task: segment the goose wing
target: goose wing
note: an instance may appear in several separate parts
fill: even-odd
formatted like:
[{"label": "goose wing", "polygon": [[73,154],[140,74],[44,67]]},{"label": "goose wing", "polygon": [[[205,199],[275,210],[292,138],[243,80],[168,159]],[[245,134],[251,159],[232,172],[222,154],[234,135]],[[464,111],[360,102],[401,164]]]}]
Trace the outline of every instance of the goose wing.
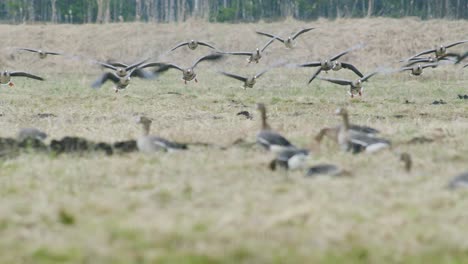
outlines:
[{"label": "goose wing", "polygon": [[302,34],[314,29],[315,28],[306,28],[304,29],[303,29],[295,33],[292,37],[292,39],[295,39]]},{"label": "goose wing", "polygon": [[429,63],[431,64],[427,64],[420,66],[424,69],[425,68],[431,67],[435,67],[439,66],[439,63]]},{"label": "goose wing", "polygon": [[460,44],[467,43],[468,41],[468,40],[462,40],[464,41],[460,41],[449,44],[444,47],[449,48]]},{"label": "goose wing", "polygon": [[462,61],[468,57],[468,52],[465,52],[465,53],[459,56],[456,62],[456,64],[458,64]]},{"label": "goose wing", "polygon": [[35,53],[39,52],[39,50],[27,48],[19,48],[18,50],[28,51],[31,52],[35,52]]},{"label": "goose wing", "polygon": [[361,81],[364,82],[366,81],[378,73],[380,72],[377,71],[373,71],[375,72],[372,72],[368,74],[361,78]]},{"label": "goose wing", "polygon": [[257,31],[256,32],[257,34],[267,36],[271,38],[275,38],[280,41],[284,43],[284,39],[281,38],[275,35],[268,33]]},{"label": "goose wing", "polygon": [[144,79],[150,79],[155,77],[155,74],[153,73],[140,68],[136,68],[131,72],[130,76],[133,77],[138,77]]},{"label": "goose wing", "polygon": [[252,56],[253,52],[223,52],[223,54],[236,55]]},{"label": "goose wing", "polygon": [[262,52],[277,38],[275,37],[272,38],[262,47],[261,52]]},{"label": "goose wing", "polygon": [[136,63],[132,64],[125,68],[128,71],[138,67],[139,66],[146,62],[149,59],[145,59]]},{"label": "goose wing", "polygon": [[221,53],[213,53],[208,55],[207,55],[200,58],[192,65],[192,68],[195,68],[197,65],[199,63],[206,60],[210,60],[212,61],[221,59],[223,56],[223,54]]},{"label": "goose wing", "polygon": [[308,82],[310,84],[318,75],[322,70],[322,68],[318,68],[316,71],[311,77]]},{"label": "goose wing", "polygon": [[119,67],[119,66],[115,66],[112,64],[107,63],[103,62],[101,62],[97,61],[97,63],[101,65],[102,67],[114,70],[117,70],[117,67]]},{"label": "goose wing", "polygon": [[220,73],[224,75],[238,80],[244,82],[246,82],[247,78],[245,77],[230,73],[220,71],[219,73]]},{"label": "goose wing", "polygon": [[17,72],[10,72],[10,76],[25,77],[34,79],[43,81],[44,79],[44,78],[25,72],[15,71]]},{"label": "goose wing", "polygon": [[298,65],[300,67],[316,67],[321,66],[321,62],[319,61],[313,61],[315,62],[310,62]]},{"label": "goose wing", "polygon": [[331,82],[336,84],[343,85],[351,85],[352,83],[352,81],[342,79],[338,79],[328,78],[319,77],[319,79]]},{"label": "goose wing", "polygon": [[261,130],[257,135],[256,139],[257,143],[264,147],[264,148],[269,149],[273,146],[278,146],[284,148],[294,148],[294,144],[293,146],[288,140],[278,133],[270,130]]},{"label": "goose wing", "polygon": [[217,50],[215,47],[205,42],[199,41],[198,40],[198,44],[204,46]]},{"label": "goose wing", "polygon": [[410,59],[424,55],[432,53],[436,51],[436,49],[428,49],[430,50],[426,50],[419,53],[411,57],[410,58]]},{"label": "goose wing", "polygon": [[62,53],[57,52],[45,51],[46,54],[51,55],[62,55]]},{"label": "goose wing", "polygon": [[352,71],[360,77],[364,77],[362,73],[353,65],[349,63],[343,62],[341,62],[342,67],[348,69]]},{"label": "goose wing", "polygon": [[93,82],[91,86],[96,89],[99,88],[108,80],[112,81],[113,83],[117,83],[121,80],[120,79],[115,73],[107,72],[103,74],[98,78],[98,79]]},{"label": "goose wing", "polygon": [[180,43],[179,43],[170,50],[170,51],[174,51],[176,49],[185,45],[188,45],[188,42],[182,42]]},{"label": "goose wing", "polygon": [[351,130],[352,130],[363,133],[370,135],[368,134],[375,134],[380,133],[380,131],[376,129],[366,126],[357,125],[351,124],[349,128]]},{"label": "goose wing", "polygon": [[188,145],[170,141],[160,137],[159,137],[154,136],[150,138],[152,143],[163,148],[167,150],[183,150],[187,149],[187,146]]},{"label": "goose wing", "polygon": [[351,48],[342,52],[339,53],[331,57],[329,60],[332,61],[336,60],[345,55],[356,48],[353,48],[355,47]]}]

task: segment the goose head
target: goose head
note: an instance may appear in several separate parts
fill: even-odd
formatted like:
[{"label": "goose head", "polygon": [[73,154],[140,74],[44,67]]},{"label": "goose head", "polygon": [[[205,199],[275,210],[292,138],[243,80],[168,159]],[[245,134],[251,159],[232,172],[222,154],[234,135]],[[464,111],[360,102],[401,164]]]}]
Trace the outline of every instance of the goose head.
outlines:
[{"label": "goose head", "polygon": [[144,116],[140,116],[136,118],[136,122],[137,124],[141,124],[143,127],[143,135],[146,136],[149,134],[150,128],[152,121],[152,120]]},{"label": "goose head", "polygon": [[436,54],[439,55],[445,54],[446,50],[446,47],[442,45],[440,45],[440,46],[436,48]]},{"label": "goose head", "polygon": [[260,49],[258,48],[256,48],[256,54],[259,55],[260,55]]},{"label": "goose head", "polygon": [[344,108],[340,108],[342,107],[338,108],[335,112],[335,114],[340,116],[344,116],[348,114],[347,110]]},{"label": "goose head", "polygon": [[127,71],[123,68],[117,68],[116,71],[117,75],[121,77],[124,77],[127,73]]}]

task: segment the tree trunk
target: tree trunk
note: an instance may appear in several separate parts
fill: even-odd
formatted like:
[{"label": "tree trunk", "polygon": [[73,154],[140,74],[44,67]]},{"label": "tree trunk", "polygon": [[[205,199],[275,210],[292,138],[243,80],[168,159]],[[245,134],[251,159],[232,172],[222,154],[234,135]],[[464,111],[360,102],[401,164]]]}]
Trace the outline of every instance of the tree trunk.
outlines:
[{"label": "tree trunk", "polygon": [[52,8],[51,21],[53,23],[57,23],[57,15],[56,4],[56,0],[51,0],[51,10]]},{"label": "tree trunk", "polygon": [[368,0],[368,4],[367,17],[371,17],[373,12],[373,8],[374,0]]},{"label": "tree trunk", "polygon": [[136,0],[135,3],[135,21],[140,21],[141,19],[141,0]]},{"label": "tree trunk", "polygon": [[110,21],[111,16],[110,15],[110,0],[106,0],[105,7],[105,12],[104,21],[105,23],[109,23]]}]

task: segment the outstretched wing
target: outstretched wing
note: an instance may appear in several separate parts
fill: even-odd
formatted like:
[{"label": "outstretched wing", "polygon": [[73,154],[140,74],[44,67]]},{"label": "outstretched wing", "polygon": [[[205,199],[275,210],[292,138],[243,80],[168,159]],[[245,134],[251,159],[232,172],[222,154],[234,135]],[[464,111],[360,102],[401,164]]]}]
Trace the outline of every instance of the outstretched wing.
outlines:
[{"label": "outstretched wing", "polygon": [[198,44],[204,46],[217,50],[215,47],[205,42],[199,41],[198,40]]},{"label": "outstretched wing", "polygon": [[322,68],[318,68],[316,71],[311,77],[308,82],[309,85],[317,76],[322,70]]},{"label": "outstretched wing", "polygon": [[292,36],[292,39],[296,39],[298,36],[311,30],[315,28],[305,28],[307,29],[303,29],[299,31]]},{"label": "outstretched wing", "polygon": [[275,35],[268,33],[257,31],[256,32],[256,33],[262,35],[267,36],[271,38],[275,38],[280,41],[284,43],[284,39],[281,38]]},{"label": "outstretched wing", "polygon": [[111,64],[97,61],[97,63],[101,65],[102,67],[114,70],[117,70],[118,65],[117,67]]},{"label": "outstretched wing", "polygon": [[219,73],[220,73],[224,75],[238,80],[244,82],[248,79],[247,78],[234,74],[220,71]]},{"label": "outstretched wing", "polygon": [[241,55],[250,56],[254,53],[250,52],[223,52],[223,54],[236,55]]},{"label": "outstretched wing", "polygon": [[408,71],[406,70],[411,70],[414,68],[412,67],[408,67],[410,66],[406,67],[403,67],[398,70],[399,72]]},{"label": "outstretched wing", "polygon": [[409,59],[410,59],[424,55],[432,53],[436,51],[436,49],[429,49],[431,50],[426,50],[419,53],[415,55],[410,57]]},{"label": "outstretched wing", "polygon": [[375,72],[372,72],[368,74],[361,78],[361,81],[364,82],[368,80],[370,78],[380,72],[376,71],[373,71]]},{"label": "outstretched wing", "polygon": [[468,40],[465,40],[461,41],[455,42],[445,46],[447,48],[449,48],[460,44],[467,43],[468,41]]},{"label": "outstretched wing", "polygon": [[141,61],[136,63],[132,64],[125,68],[126,71],[129,71],[133,69],[134,68],[136,68],[146,62],[149,59],[145,59]]},{"label": "outstretched wing", "polygon": [[98,79],[91,84],[92,88],[99,88],[108,80],[112,81],[114,83],[118,83],[120,79],[119,78],[115,73],[107,72],[103,74],[102,74]]},{"label": "outstretched wing", "polygon": [[262,47],[261,52],[262,52],[277,38],[275,37],[272,38]]},{"label": "outstretched wing", "polygon": [[350,70],[357,74],[360,77],[364,77],[362,73],[353,65],[349,63],[341,62],[342,67]]},{"label": "outstretched wing", "polygon": [[221,59],[223,56],[223,54],[221,53],[213,53],[208,55],[207,55],[200,58],[193,64],[192,68],[195,68],[197,64],[201,62],[206,60],[210,60],[212,61]]},{"label": "outstretched wing", "polygon": [[319,61],[313,61],[315,62],[310,62],[298,65],[300,67],[316,67],[321,66],[321,62]]},{"label": "outstretched wing", "polygon": [[62,55],[62,53],[47,51],[45,51],[46,54],[51,55]]},{"label": "outstretched wing", "polygon": [[429,63],[431,64],[427,64],[420,66],[424,69],[425,68],[431,67],[435,67],[439,66],[439,63]]},{"label": "outstretched wing", "polygon": [[176,49],[185,45],[188,45],[188,42],[182,42],[178,44],[169,51],[174,51]]},{"label": "outstretched wing", "polygon": [[17,49],[20,50],[32,52],[36,52],[36,53],[40,51],[37,50],[28,48],[21,48]]},{"label": "outstretched wing", "polygon": [[23,72],[10,72],[10,76],[25,77],[34,79],[43,81],[44,80],[43,78],[29,73]]},{"label": "outstretched wing", "polygon": [[336,84],[343,85],[351,85],[352,82],[348,80],[340,79],[325,78],[319,77],[320,80],[323,80],[331,82]]}]

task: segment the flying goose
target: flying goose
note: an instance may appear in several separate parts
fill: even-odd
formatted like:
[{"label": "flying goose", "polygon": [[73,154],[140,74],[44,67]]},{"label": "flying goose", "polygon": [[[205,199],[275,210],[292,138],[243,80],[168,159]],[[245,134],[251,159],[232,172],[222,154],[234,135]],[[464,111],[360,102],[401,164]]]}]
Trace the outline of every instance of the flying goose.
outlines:
[{"label": "flying goose", "polygon": [[437,58],[437,57],[430,56],[428,57],[416,57],[409,60],[408,61],[403,67],[409,67],[415,65],[413,64],[428,63],[437,63],[444,60],[444,61],[448,61],[453,62],[456,64],[456,61],[446,57]]},{"label": "flying goose", "polygon": [[6,70],[0,72],[0,84],[3,85],[8,85],[13,88],[14,84],[11,80],[11,77],[25,77],[34,79],[42,81],[44,81],[45,80],[41,77],[25,72],[16,71],[10,72]]},{"label": "flying goose", "polygon": [[331,82],[336,84],[343,85],[348,85],[350,86],[350,90],[348,92],[352,99],[357,91],[360,97],[361,95],[362,97],[363,88],[362,83],[367,81],[370,78],[378,73],[377,71],[368,74],[363,77],[353,81],[348,80],[340,79],[325,78],[319,77],[319,79]]},{"label": "flying goose", "polygon": [[160,151],[168,152],[180,150],[187,150],[187,145],[169,141],[160,137],[149,135],[152,120],[144,116],[142,116],[137,118],[137,123],[142,124],[143,130],[143,135],[137,139],[137,146],[139,151],[147,153],[152,153]]},{"label": "flying goose", "polygon": [[19,50],[27,51],[36,53],[38,54],[40,59],[44,59],[48,56],[46,55],[61,55],[61,53],[48,51],[32,49],[28,48],[19,48]]},{"label": "flying goose", "polygon": [[413,58],[432,53],[435,53],[435,56],[438,58],[450,56],[459,58],[460,56],[459,54],[453,53],[447,53],[447,49],[452,47],[458,45],[468,42],[468,40],[463,40],[465,41],[460,41],[456,42],[446,45],[440,45],[440,46],[436,48],[423,51],[409,58],[409,59]]},{"label": "flying goose", "polygon": [[114,89],[116,93],[120,90],[124,90],[125,89],[129,86],[131,78],[133,71],[137,68],[133,68],[133,69],[127,72],[125,76],[121,76],[116,72],[107,72],[101,75],[98,79],[93,82],[91,86],[96,89],[101,87],[105,82],[109,80],[113,82],[114,84]]},{"label": "flying goose", "polygon": [[342,116],[343,120],[343,123],[338,132],[338,141],[343,151],[351,151],[354,153],[358,153],[364,151],[368,153],[372,153],[380,150],[386,148],[390,147],[390,141],[380,138],[369,136],[367,134],[356,131],[350,129],[349,119],[347,110],[343,108],[336,109],[336,114]]},{"label": "flying goose", "polygon": [[178,48],[183,46],[187,45],[188,48],[192,50],[195,50],[199,45],[208,47],[212,49],[217,50],[215,47],[205,42],[201,41],[193,40],[192,38],[192,40],[184,42],[182,42],[173,47],[170,51],[173,51]]},{"label": "flying goose", "polygon": [[297,148],[288,141],[288,140],[278,133],[272,130],[267,122],[266,109],[265,105],[262,103],[258,103],[257,108],[261,115],[261,130],[257,133],[256,137],[256,141],[259,145],[265,149],[274,153],[279,153],[282,151],[291,149],[295,149]]},{"label": "flying goose", "polygon": [[213,53],[208,55],[201,57],[194,62],[193,65],[187,68],[183,68],[175,64],[170,63],[156,62],[152,63],[148,63],[143,66],[148,67],[152,67],[156,66],[160,67],[153,72],[158,73],[159,73],[167,70],[171,68],[176,69],[182,72],[183,75],[182,78],[183,79],[185,84],[191,80],[195,80],[195,82],[199,82],[196,78],[196,74],[194,70],[195,68],[200,62],[205,61],[215,61],[220,59],[224,57],[222,53]]},{"label": "flying goose", "polygon": [[275,38],[271,38],[261,49],[257,48],[256,49],[254,52],[223,52],[224,54],[237,55],[242,55],[249,56],[248,60],[247,58],[248,63],[249,63],[253,62],[258,63],[262,56],[263,51],[275,40]]},{"label": "flying goose", "polygon": [[261,31],[256,31],[256,33],[262,35],[267,36],[271,38],[274,38],[281,42],[288,48],[293,48],[295,44],[294,40],[299,36],[302,34],[314,29],[315,28],[306,28],[301,30],[300,30],[291,36],[288,36],[288,37],[284,39],[272,34],[268,33],[260,32]]},{"label": "flying goose", "polygon": [[102,67],[110,69],[115,71],[116,75],[120,77],[126,77],[131,70],[132,72],[131,78],[132,77],[136,76],[140,77],[145,78],[144,73],[143,73],[138,70],[133,70],[140,66],[148,60],[146,58],[145,60],[129,65],[123,64],[125,63],[115,62],[108,63],[100,62],[96,62],[102,66]]},{"label": "flying goose", "polygon": [[323,71],[327,72],[333,69],[338,70],[345,68],[351,70],[358,75],[358,76],[363,77],[362,73],[354,66],[350,63],[342,62],[337,61],[339,58],[345,55],[351,51],[356,49],[356,47],[353,47],[345,51],[339,53],[331,57],[324,60],[310,62],[298,65],[300,67],[319,67],[309,80],[309,84],[315,79],[317,75],[319,75],[321,71]]},{"label": "flying goose", "polygon": [[426,64],[424,65],[418,64],[414,66],[406,67],[404,67],[399,70],[400,72],[407,71],[411,71],[411,73],[410,74],[414,76],[419,76],[423,73],[423,69],[430,67],[434,68],[438,66],[440,64],[436,63],[429,63],[431,64]]},{"label": "flying goose", "polygon": [[253,88],[256,82],[256,80],[268,71],[273,68],[277,67],[281,65],[284,65],[284,63],[279,63],[275,65],[263,70],[252,76],[243,77],[243,76],[238,75],[221,71],[219,73],[223,74],[224,75],[238,80],[243,82],[244,83],[243,86],[244,89],[249,88]]}]

